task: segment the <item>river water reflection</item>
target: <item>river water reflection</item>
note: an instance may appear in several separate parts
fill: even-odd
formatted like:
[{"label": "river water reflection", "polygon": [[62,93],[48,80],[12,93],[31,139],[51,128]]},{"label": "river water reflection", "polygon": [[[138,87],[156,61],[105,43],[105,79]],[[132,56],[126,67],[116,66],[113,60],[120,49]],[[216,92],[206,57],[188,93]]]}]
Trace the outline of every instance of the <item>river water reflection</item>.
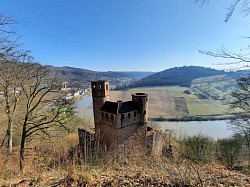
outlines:
[{"label": "river water reflection", "polygon": [[[199,133],[212,137],[215,139],[228,137],[232,135],[232,131],[230,129],[229,131],[229,126],[228,121],[222,120],[218,121],[201,121],[179,122],[165,122],[167,121],[159,122],[152,122],[157,128],[162,130],[163,132],[167,130],[173,130],[176,137],[179,137],[196,135]],[[77,115],[81,118],[89,120],[92,125],[94,124],[93,117],[93,111],[92,104],[93,106],[92,98],[91,96],[87,96],[80,100],[76,103],[77,111]]]},{"label": "river water reflection", "polygon": [[172,130],[174,132],[174,136],[176,137],[191,136],[199,134],[199,133],[205,135],[212,137],[215,139],[225,138],[230,136],[234,133],[229,129],[230,123],[229,125],[229,121],[223,120],[219,120],[217,121],[200,121],[180,122],[153,122],[157,128],[162,130],[163,132],[166,131]]},{"label": "river water reflection", "polygon": [[91,96],[87,96],[76,102],[76,112],[77,114],[80,118],[88,120],[94,127],[93,112],[93,103],[92,98]]}]

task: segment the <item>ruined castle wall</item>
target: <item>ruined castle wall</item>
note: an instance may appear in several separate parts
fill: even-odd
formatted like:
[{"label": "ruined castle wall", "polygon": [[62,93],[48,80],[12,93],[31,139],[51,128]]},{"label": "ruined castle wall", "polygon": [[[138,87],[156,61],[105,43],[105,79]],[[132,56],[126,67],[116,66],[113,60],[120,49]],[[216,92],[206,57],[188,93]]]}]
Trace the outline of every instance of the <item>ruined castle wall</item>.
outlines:
[{"label": "ruined castle wall", "polygon": [[[118,144],[121,144],[122,143],[132,135],[137,132],[140,127],[141,127],[143,126],[139,123],[131,123],[133,124],[128,124],[125,126],[121,126],[123,127],[119,128],[118,133]],[[145,132],[146,134],[146,129]]]},{"label": "ruined castle wall", "polygon": [[[102,137],[100,137],[101,143],[102,144],[106,144],[107,148],[108,148],[113,144],[120,144],[130,136],[135,133],[138,129],[138,128],[142,126],[142,123],[140,123],[139,118],[140,117],[136,118],[136,114],[134,117],[134,112],[130,112],[130,117],[128,113],[125,114],[123,119],[121,114],[117,115],[105,112],[102,112],[101,117],[102,115],[102,121],[99,126],[100,133]],[[121,125],[116,125],[119,124]]]},{"label": "ruined castle wall", "polygon": [[147,153],[155,157],[158,157],[162,155],[163,143],[163,135],[161,131],[160,130],[156,130],[154,129],[147,132],[146,145],[147,143]]},{"label": "ruined castle wall", "polygon": [[[130,134],[128,138],[124,141],[123,142],[123,143],[119,145],[118,149],[118,153],[120,157],[121,157],[140,156],[145,154],[146,149],[145,148],[146,143],[145,139],[146,135],[146,126],[138,126],[136,130],[132,135]],[[128,128],[126,131],[129,130]]]},{"label": "ruined castle wall", "polygon": [[94,154],[93,154],[95,150],[95,136],[94,132],[86,129],[82,129],[78,128],[79,142],[79,149],[80,157],[84,159],[86,161],[93,161],[94,159]]},{"label": "ruined castle wall", "polygon": [[146,148],[145,150],[146,144],[145,138],[146,136],[146,130],[145,126],[140,126],[135,133],[131,134],[130,135],[122,144],[119,144],[119,145],[112,148],[106,153],[105,158],[109,161],[113,160],[114,161],[125,161],[130,158],[132,157],[136,157],[145,155],[146,153]]},{"label": "ruined castle wall", "polygon": [[100,138],[100,145],[101,145],[103,150],[105,151],[107,150],[113,145],[117,144],[118,140],[118,129],[113,126],[109,124],[106,124],[102,123],[99,125],[99,129],[101,133]]},{"label": "ruined castle wall", "polygon": [[100,119],[101,123],[102,123],[115,127],[117,127],[118,116],[115,114],[110,113],[106,112],[101,112],[100,110],[101,121]]},{"label": "ruined castle wall", "polygon": [[121,127],[125,127],[129,125],[134,123],[138,123],[142,122],[143,124],[143,121],[141,119],[141,114],[137,111],[136,110],[134,111],[128,112],[123,114],[119,114],[119,119],[121,120],[118,120],[118,125],[119,129]]}]

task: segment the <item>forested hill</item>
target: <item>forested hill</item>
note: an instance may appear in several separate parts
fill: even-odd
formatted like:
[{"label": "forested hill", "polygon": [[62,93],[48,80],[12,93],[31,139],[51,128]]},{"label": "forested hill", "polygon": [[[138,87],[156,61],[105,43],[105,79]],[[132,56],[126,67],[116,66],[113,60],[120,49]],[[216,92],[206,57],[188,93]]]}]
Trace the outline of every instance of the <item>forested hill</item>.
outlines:
[{"label": "forested hill", "polygon": [[190,87],[191,85],[192,80],[198,78],[211,76],[225,74],[225,71],[202,67],[196,66],[185,66],[183,67],[176,67],[165,70],[142,79],[133,83],[128,86],[131,88],[137,87],[154,86],[177,85],[179,86]]},{"label": "forested hill", "polygon": [[113,71],[102,72],[79,68],[65,66],[63,67],[57,67],[49,65],[47,67],[51,70],[53,74],[57,74],[60,78],[63,81],[67,81],[71,82],[76,81],[89,81],[103,79],[111,80],[112,79],[121,79],[125,78],[138,80],[140,79],[148,76],[154,74],[153,72],[147,72],[133,71],[129,72]]},{"label": "forested hill", "polygon": [[47,66],[52,72],[57,74],[63,82],[64,81],[70,81],[68,82],[77,81],[88,81],[101,79],[120,78],[133,78],[132,76],[127,73],[123,72],[111,72],[113,71],[103,72],[93,71],[85,69],[79,68],[70,67],[64,66],[66,67],[61,67]]}]

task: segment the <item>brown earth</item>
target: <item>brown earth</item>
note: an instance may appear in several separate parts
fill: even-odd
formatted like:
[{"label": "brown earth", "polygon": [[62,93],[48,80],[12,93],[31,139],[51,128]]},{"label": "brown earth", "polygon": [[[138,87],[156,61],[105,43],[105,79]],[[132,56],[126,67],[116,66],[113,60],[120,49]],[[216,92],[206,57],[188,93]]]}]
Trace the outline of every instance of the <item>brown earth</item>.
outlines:
[{"label": "brown earth", "polygon": [[183,97],[174,97],[175,106],[175,110],[184,115],[188,115],[189,113],[187,106],[186,99]]},{"label": "brown earth", "polygon": [[[173,97],[168,90],[161,90],[153,91],[155,90],[150,90],[146,92],[148,94],[149,100],[149,109],[150,107],[149,114],[149,118],[177,118],[182,117],[186,115],[188,115],[188,110],[185,98],[181,97]],[[124,101],[131,100],[131,94],[136,92],[134,91],[129,90],[127,91],[111,91],[110,94],[110,100],[112,101],[116,101],[120,100]]]}]

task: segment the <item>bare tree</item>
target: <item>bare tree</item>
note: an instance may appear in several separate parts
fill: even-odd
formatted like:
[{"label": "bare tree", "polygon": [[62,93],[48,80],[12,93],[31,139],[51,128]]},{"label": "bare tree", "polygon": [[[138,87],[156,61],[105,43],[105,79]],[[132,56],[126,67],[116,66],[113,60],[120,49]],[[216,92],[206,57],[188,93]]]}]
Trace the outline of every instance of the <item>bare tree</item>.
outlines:
[{"label": "bare tree", "polygon": [[21,62],[27,60],[27,53],[20,50],[18,50],[18,45],[16,44],[17,38],[18,38],[13,30],[12,26],[13,26],[14,22],[11,18],[4,15],[0,13],[0,89],[1,95],[0,100],[0,104],[4,110],[4,113],[7,117],[7,128],[6,135],[2,141],[1,147],[3,146],[7,137],[8,140],[8,146],[7,144],[8,149],[7,154],[11,156],[12,150],[12,140],[13,136],[12,129],[13,129],[14,117],[17,109],[17,105],[19,100],[20,93],[18,89],[18,86],[21,80],[20,77],[21,73],[20,72],[20,65],[16,62]]},{"label": "bare tree", "polygon": [[[234,131],[236,133],[243,135],[247,144],[248,150],[249,164],[250,166],[250,114],[249,116],[250,108],[250,75],[244,77],[240,77],[237,81],[238,89],[231,93],[232,100],[230,104],[231,109],[240,109],[240,113],[236,113],[236,119],[232,121],[231,127]],[[230,51],[223,46],[215,52],[209,51],[199,51],[202,53],[210,56],[215,57],[232,60],[232,63],[227,63],[228,65],[233,64],[240,64],[240,69],[249,68],[250,58],[249,54],[250,44],[242,50],[241,48],[240,53],[235,53]],[[232,4],[228,7],[224,22],[228,22],[231,18],[236,9],[239,8],[241,13],[245,16],[248,16],[250,12],[250,0],[233,0],[228,2]],[[195,2],[202,6],[207,3],[209,3],[209,0],[195,0]],[[244,39],[250,39],[248,36]]]},{"label": "bare tree", "polygon": [[24,161],[25,145],[27,140],[31,139],[35,136],[46,138],[49,138],[57,133],[59,129],[67,129],[67,123],[70,118],[73,114],[73,102],[68,101],[61,98],[54,100],[53,99],[52,93],[58,92],[57,88],[57,83],[55,78],[50,78],[49,72],[47,68],[38,64],[32,63],[23,63],[23,80],[20,86],[23,93],[22,96],[23,116],[22,121],[22,131],[20,149],[20,170],[23,170],[24,166]]},{"label": "bare tree", "polygon": [[5,59],[11,56],[10,54],[13,54],[14,50],[15,49],[19,47],[17,44],[17,39],[18,41],[19,37],[16,33],[13,28],[14,23],[15,24],[14,20],[10,17],[6,16],[5,15],[0,13],[0,59],[1,61],[4,57]]},{"label": "bare tree", "polygon": [[[36,136],[45,138],[49,138],[52,136],[57,134],[61,128],[66,129],[68,120],[73,114],[73,102],[67,101],[60,98],[56,100],[54,100],[55,95],[52,94],[56,92],[56,96],[59,97],[58,88],[56,80],[46,67],[36,63],[34,63],[34,59],[30,56],[28,51],[24,51],[20,49],[20,45],[17,44],[18,38],[12,27],[15,22],[10,18],[0,13],[0,91],[2,96],[0,96],[0,104],[2,107],[7,118],[7,130],[6,135],[2,142],[2,146],[7,138],[8,142],[8,154],[9,156],[12,152],[13,125],[16,124],[22,129],[20,147],[20,169],[23,170],[24,164],[24,157],[26,142]],[[18,120],[15,121],[15,119],[18,113]]]},{"label": "bare tree", "polygon": [[[241,64],[239,68],[241,69],[248,68],[249,68],[250,57],[249,54],[250,46],[248,45],[239,50],[241,51],[239,52],[235,52],[231,51],[224,46],[223,46],[215,51],[198,50],[203,54],[208,55],[214,57],[222,58],[231,60],[230,61],[230,63],[225,63],[228,64]],[[250,0],[232,0],[227,2],[231,3],[229,5],[229,6],[226,11],[225,20],[223,21],[227,22],[230,20],[233,15],[233,14],[237,8],[241,10],[240,11],[245,17],[249,15],[250,11]],[[198,5],[202,6],[209,3],[210,0],[195,0],[195,1]],[[243,38],[248,39],[250,39],[250,37],[246,36],[243,36]]]},{"label": "bare tree", "polygon": [[231,61],[223,64],[217,64],[220,65],[239,65],[239,67],[234,67],[234,70],[240,70],[249,68],[250,59],[249,52],[250,48],[248,45],[244,50],[240,50],[245,52],[243,53],[244,52],[238,53],[237,53],[230,51],[224,46],[220,47],[222,48],[216,50],[215,52],[213,51],[209,51],[199,50],[200,53],[210,56],[218,58],[221,58],[230,60]]},{"label": "bare tree", "polygon": [[246,142],[247,149],[248,155],[249,167],[250,165],[250,76],[246,76],[248,77],[240,77],[237,81],[237,87],[238,89],[231,94],[232,98],[232,100],[230,104],[231,109],[236,109],[240,110],[240,112],[236,114],[237,119],[231,120],[232,124],[231,127],[234,131],[235,133],[243,135],[244,139]]},{"label": "bare tree", "polygon": [[1,94],[0,101],[0,105],[3,107],[5,115],[7,116],[7,128],[6,135],[2,142],[2,147],[4,143],[6,138],[7,138],[8,142],[8,155],[12,155],[12,148],[13,128],[14,118],[16,113],[20,95],[21,95],[19,88],[20,80],[20,67],[18,63],[7,61],[6,62],[5,60],[0,62],[0,89],[2,96]]},{"label": "bare tree", "polygon": [[[240,8],[241,13],[245,16],[248,16],[250,12],[250,1],[248,0],[232,0],[227,2],[231,3],[230,4],[228,8],[227,7],[227,11],[226,13],[225,20],[223,21],[227,22],[229,21],[233,14],[236,9],[236,8]],[[210,0],[195,0],[195,4],[196,3],[200,6],[204,6],[204,5],[209,3]]]}]

